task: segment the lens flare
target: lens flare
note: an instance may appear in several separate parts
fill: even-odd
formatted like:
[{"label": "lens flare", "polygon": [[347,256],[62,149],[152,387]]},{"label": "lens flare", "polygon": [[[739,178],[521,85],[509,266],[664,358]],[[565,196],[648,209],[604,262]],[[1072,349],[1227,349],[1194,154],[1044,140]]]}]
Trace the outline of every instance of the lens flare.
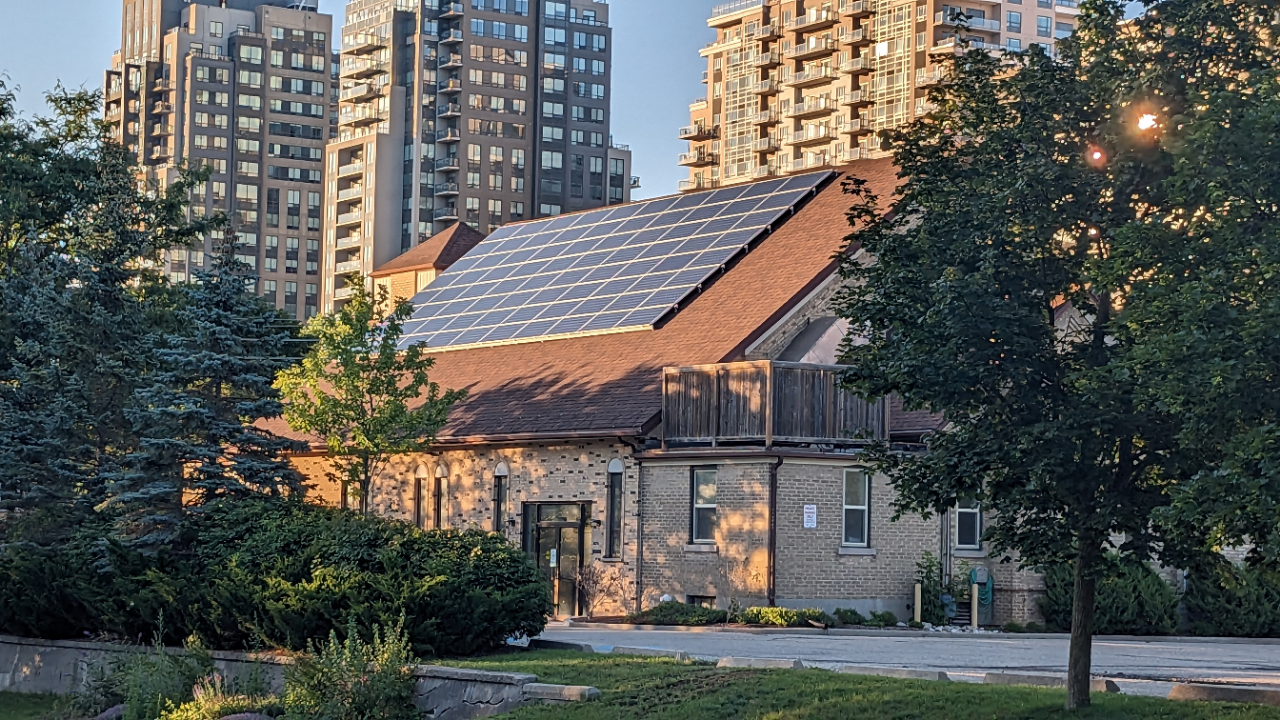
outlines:
[{"label": "lens flare", "polygon": [[1138,128],[1142,130],[1149,130],[1155,128],[1157,124],[1157,117],[1153,114],[1143,114],[1138,121]]}]

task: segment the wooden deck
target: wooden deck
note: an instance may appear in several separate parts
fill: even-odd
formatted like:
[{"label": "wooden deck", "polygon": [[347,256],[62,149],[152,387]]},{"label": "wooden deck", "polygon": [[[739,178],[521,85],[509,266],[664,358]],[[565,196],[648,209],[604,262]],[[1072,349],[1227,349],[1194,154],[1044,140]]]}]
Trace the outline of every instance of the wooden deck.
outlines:
[{"label": "wooden deck", "polygon": [[665,368],[663,378],[663,445],[759,445],[857,444],[883,439],[887,436],[887,415],[884,400],[867,402],[839,386],[840,366],[763,361]]}]

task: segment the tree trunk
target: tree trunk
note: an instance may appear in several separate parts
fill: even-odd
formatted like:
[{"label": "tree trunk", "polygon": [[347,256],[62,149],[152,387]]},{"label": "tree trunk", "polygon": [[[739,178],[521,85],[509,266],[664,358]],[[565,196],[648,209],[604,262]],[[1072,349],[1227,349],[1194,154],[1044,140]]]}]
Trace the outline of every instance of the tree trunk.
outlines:
[{"label": "tree trunk", "polygon": [[1100,556],[1099,544],[1087,541],[1082,537],[1080,541],[1080,549],[1076,560],[1067,684],[1068,695],[1066,705],[1068,711],[1090,706],[1091,662],[1092,636],[1094,631],[1096,578],[1093,571]]}]

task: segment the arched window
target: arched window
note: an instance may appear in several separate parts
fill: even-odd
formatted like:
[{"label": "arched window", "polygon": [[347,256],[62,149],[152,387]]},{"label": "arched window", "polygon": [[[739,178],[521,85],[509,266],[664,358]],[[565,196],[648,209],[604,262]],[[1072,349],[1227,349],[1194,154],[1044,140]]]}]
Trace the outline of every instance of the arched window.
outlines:
[{"label": "arched window", "polygon": [[434,498],[434,520],[436,529],[445,529],[447,525],[447,515],[449,506],[448,497],[448,466],[442,462],[437,465],[435,473]]},{"label": "arched window", "polygon": [[425,513],[425,486],[426,480],[429,476],[427,467],[424,465],[419,465],[416,469],[414,475],[414,522],[417,527],[425,529],[425,524],[426,520]]},{"label": "arched window", "polygon": [[494,532],[503,532],[503,526],[505,519],[505,509],[506,505],[510,472],[507,463],[501,461],[494,470],[493,501]]},{"label": "arched window", "polygon": [[608,463],[608,484],[606,536],[606,557],[613,558],[621,558],[621,552],[623,521],[623,477],[624,467],[621,459],[615,458]]}]

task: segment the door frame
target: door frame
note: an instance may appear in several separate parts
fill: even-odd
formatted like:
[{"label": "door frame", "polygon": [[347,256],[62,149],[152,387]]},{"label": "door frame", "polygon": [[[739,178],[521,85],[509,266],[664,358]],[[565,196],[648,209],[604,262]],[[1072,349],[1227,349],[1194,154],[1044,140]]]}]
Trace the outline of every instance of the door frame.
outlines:
[{"label": "door frame", "polygon": [[[578,533],[578,571],[586,564],[591,547],[589,539],[589,532],[591,528],[592,501],[531,501],[522,503],[521,514],[523,527],[521,533],[523,549],[535,560],[535,564],[542,570],[538,544],[538,531],[542,529],[576,529]],[[576,522],[572,521],[552,520],[542,521],[535,519],[538,509],[544,506],[577,506],[579,510],[579,518]],[[576,616],[581,610],[581,591],[575,586],[571,616]],[[553,589],[553,601],[559,618],[559,596]],[[563,566],[558,563],[556,576]]]}]

